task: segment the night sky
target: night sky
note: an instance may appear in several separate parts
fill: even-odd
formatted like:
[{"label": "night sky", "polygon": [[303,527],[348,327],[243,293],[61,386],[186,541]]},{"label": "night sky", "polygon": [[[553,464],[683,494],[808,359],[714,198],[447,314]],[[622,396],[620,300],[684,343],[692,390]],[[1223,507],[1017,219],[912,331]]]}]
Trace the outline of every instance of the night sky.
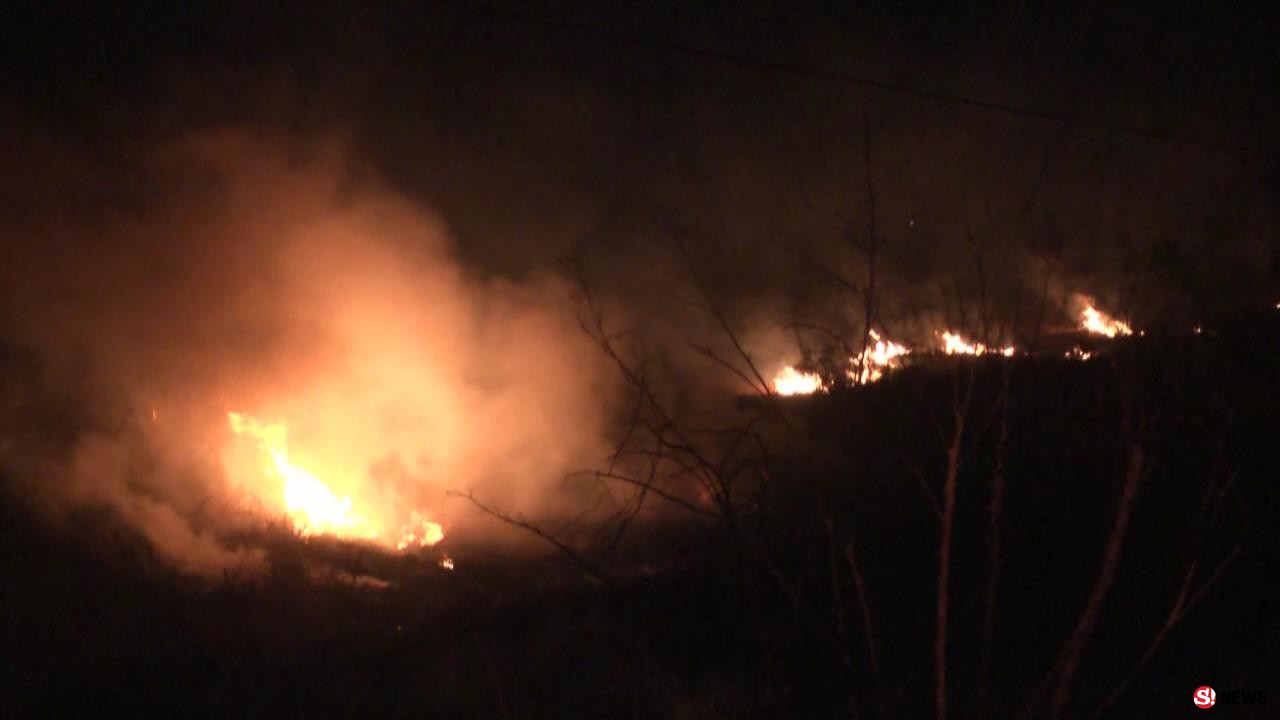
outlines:
[{"label": "night sky", "polygon": [[340,138],[352,158],[352,183],[371,173],[441,215],[474,268],[515,276],[582,256],[605,285],[635,299],[653,282],[636,268],[657,268],[650,243],[678,234],[693,246],[725,297],[785,318],[823,312],[835,302],[810,270],[813,264],[855,272],[841,236],[865,233],[864,126],[869,130],[879,229],[886,266],[884,322],[905,322],[959,302],[964,291],[941,289],[975,237],[1011,264],[999,276],[1012,303],[1035,295],[1046,263],[1068,288],[1098,295],[1149,325],[1266,302],[1276,286],[1275,189],[1266,180],[1276,161],[1276,20],[1263,2],[1226,12],[1209,7],[1182,13],[1156,2],[1124,10],[1102,2],[1055,9],[1029,3],[989,12],[976,3],[939,12],[863,7],[830,13],[799,10],[786,3],[747,3],[723,13],[672,4],[334,3],[35,4],[6,6],[3,108],[10,151],[4,194],[7,211],[29,218],[126,202],[146,206],[155,191],[136,163],[144,149],[182,134],[229,127],[290,142],[303,155],[322,138]]}]

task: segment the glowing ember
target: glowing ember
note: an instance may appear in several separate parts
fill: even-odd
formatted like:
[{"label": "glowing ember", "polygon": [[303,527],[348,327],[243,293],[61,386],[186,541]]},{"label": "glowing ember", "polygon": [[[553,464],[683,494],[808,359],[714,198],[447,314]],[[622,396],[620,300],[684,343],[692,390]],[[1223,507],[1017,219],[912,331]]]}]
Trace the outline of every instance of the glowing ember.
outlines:
[{"label": "glowing ember", "polygon": [[822,379],[817,373],[803,373],[788,365],[777,373],[773,380],[774,391],[780,395],[786,396],[811,394],[822,388]]},{"label": "glowing ember", "polygon": [[1010,357],[1015,353],[1015,349],[1012,345],[997,349],[989,349],[981,343],[967,341],[958,334],[947,331],[942,331],[941,336],[943,343],[943,349],[946,354],[962,354],[978,356],[989,353],[998,353],[1006,357]]},{"label": "glowing ember", "polygon": [[[356,512],[350,497],[340,497],[311,471],[294,463],[289,456],[286,426],[282,423],[268,423],[243,414],[233,412],[228,415],[230,427],[235,434],[251,436],[269,460],[263,469],[265,476],[281,481],[283,509],[302,536],[325,535],[341,538],[387,542],[391,541],[378,525]],[[441,525],[426,519],[414,511],[407,527],[398,533],[400,538],[395,547],[401,550],[414,546],[434,545],[443,539],[444,533]]]},{"label": "glowing ember", "polygon": [[439,562],[440,567],[450,571],[454,570],[455,566],[454,560],[446,555],[441,558]]},{"label": "glowing ember", "polygon": [[1081,314],[1080,323],[1081,329],[1094,334],[1103,335],[1109,338],[1132,335],[1134,331],[1127,323],[1109,316],[1095,308],[1092,304],[1087,304]]},{"label": "glowing ember", "polygon": [[1080,346],[1076,346],[1064,354],[1065,357],[1069,359],[1084,361],[1090,359],[1093,353],[1083,350]]}]

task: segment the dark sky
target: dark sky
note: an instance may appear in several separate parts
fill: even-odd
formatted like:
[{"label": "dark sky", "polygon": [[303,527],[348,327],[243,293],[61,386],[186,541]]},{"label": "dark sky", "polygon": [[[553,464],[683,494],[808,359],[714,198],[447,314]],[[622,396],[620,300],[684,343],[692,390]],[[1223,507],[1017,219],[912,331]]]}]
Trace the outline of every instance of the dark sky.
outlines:
[{"label": "dark sky", "polygon": [[137,156],[158,141],[207,128],[236,127],[306,143],[320,135],[341,135],[353,158],[353,183],[367,171],[442,215],[464,256],[479,271],[519,276],[578,252],[606,286],[633,300],[653,295],[654,278],[669,275],[661,239],[682,237],[726,304],[792,317],[847,304],[812,268],[815,264],[855,276],[860,266],[840,239],[866,233],[863,128],[869,129],[882,258],[885,322],[952,312],[975,292],[964,271],[976,242],[991,255],[997,288],[1014,305],[1027,303],[1047,266],[1065,291],[1094,293],[1149,325],[1194,309],[1208,313],[1267,301],[1276,286],[1275,191],[1264,182],[1277,144],[1277,20],[1266,2],[1180,11],[1161,3],[998,4],[958,3],[944,11],[860,4],[843,12],[814,12],[776,1],[696,8],[686,3],[114,3],[6,3],[2,113],[13,165],[3,186],[6,212],[27,217],[151,203],[156,190],[135,171]]}]

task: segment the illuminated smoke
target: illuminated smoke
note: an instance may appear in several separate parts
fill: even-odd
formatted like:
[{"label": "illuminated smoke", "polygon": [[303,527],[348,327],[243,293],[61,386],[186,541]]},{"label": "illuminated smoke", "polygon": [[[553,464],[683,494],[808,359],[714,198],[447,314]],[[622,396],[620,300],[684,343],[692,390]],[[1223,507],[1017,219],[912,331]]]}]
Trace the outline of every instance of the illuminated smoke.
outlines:
[{"label": "illuminated smoke", "polygon": [[599,353],[578,325],[569,282],[534,272],[517,281],[475,277],[453,257],[448,231],[431,213],[371,181],[353,185],[340,151],[280,147],[235,133],[203,134],[159,150],[144,174],[155,189],[147,206],[86,224],[58,216],[42,218],[38,233],[76,252],[48,253],[32,242],[0,274],[6,336],[39,353],[47,370],[93,409],[69,454],[51,454],[34,446],[7,448],[0,461],[52,511],[88,505],[109,507],[178,564],[203,572],[243,562],[243,531],[287,516],[299,534],[327,534],[403,548],[438,543],[447,527],[451,537],[480,520],[469,506],[448,499],[449,490],[473,491],[496,506],[534,516],[562,512],[574,502],[561,489],[563,474],[597,464],[613,390]]}]

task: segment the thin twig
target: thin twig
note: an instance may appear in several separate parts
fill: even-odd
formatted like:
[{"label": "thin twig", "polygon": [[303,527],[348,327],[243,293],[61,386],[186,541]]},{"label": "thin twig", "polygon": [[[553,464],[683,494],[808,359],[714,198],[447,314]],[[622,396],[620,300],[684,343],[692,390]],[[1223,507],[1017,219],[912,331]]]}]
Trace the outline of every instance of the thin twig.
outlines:
[{"label": "thin twig", "polygon": [[1072,634],[1064,646],[1055,667],[1057,677],[1048,714],[1049,720],[1056,720],[1061,714],[1069,697],[1075,671],[1086,644],[1092,635],[1102,611],[1103,604],[1116,577],[1133,510],[1137,503],[1142,482],[1149,471],[1150,460],[1146,459],[1141,426],[1143,420],[1139,420],[1139,428],[1130,441],[1128,464],[1112,530],[1109,535],[1103,561],[1089,597]]},{"label": "thin twig", "polygon": [[538,526],[521,518],[515,516],[487,505],[478,500],[471,491],[448,491],[449,496],[462,498],[469,501],[484,513],[510,525],[526,530],[544,540],[560,551],[589,576],[598,581],[608,584],[609,580],[602,572],[598,566],[585,558],[578,552],[550,533]]}]

